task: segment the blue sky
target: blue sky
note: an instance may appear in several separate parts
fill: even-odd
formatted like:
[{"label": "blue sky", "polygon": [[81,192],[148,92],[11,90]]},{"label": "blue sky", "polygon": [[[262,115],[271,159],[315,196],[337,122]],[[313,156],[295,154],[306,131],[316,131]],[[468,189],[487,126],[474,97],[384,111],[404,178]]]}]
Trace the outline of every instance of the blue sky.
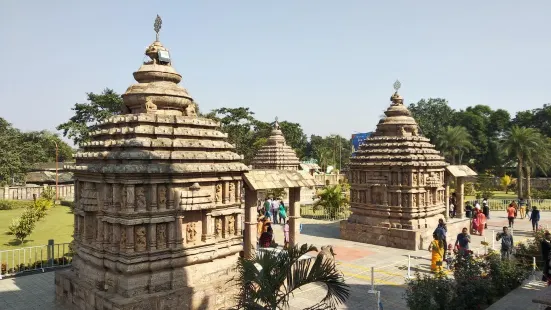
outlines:
[{"label": "blue sky", "polygon": [[325,135],[335,133],[349,137],[352,133],[372,130],[389,101],[394,81],[398,78],[402,83],[401,94],[409,104],[422,98],[441,97],[448,99],[452,107],[458,109],[477,104],[506,109],[512,112],[539,107],[550,100],[551,45],[549,16],[551,1],[445,1],[374,1],[362,0],[198,1],[25,1],[3,0],[0,5],[0,40],[2,47],[0,62],[0,115],[22,130],[53,129],[71,116],[73,103],[84,101],[86,92],[100,92],[107,86],[122,94],[133,81],[132,74],[144,59],[143,51],[154,39],[153,22],[157,13],[164,19],[161,40],[171,52],[174,66],[183,77],[182,85],[188,89],[203,111],[221,107],[250,107],[262,121],[271,121],[275,118],[301,123],[306,133]]}]

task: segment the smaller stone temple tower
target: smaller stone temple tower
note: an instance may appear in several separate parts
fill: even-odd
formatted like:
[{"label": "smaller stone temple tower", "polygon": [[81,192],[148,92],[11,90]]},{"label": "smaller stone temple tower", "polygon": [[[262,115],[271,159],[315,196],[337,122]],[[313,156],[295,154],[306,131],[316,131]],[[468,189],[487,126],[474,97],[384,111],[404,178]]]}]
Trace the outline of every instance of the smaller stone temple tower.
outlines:
[{"label": "smaller stone temple tower", "polygon": [[398,93],[401,84],[397,81],[395,85],[396,92],[391,96],[391,105],[385,112],[386,117],[381,119],[374,134],[364,141],[350,162],[351,204],[352,213],[348,219],[341,222],[341,238],[349,240],[407,249],[416,249],[427,246],[432,238],[432,233],[446,210],[446,203],[444,182],[446,162],[429,140],[421,135],[416,121],[403,103],[403,99]]},{"label": "smaller stone temple tower", "polygon": [[298,170],[300,162],[294,150],[288,145],[287,145],[279,124],[277,117],[276,117],[270,137],[267,140],[266,144],[259,149],[252,162],[253,169],[289,170]]},{"label": "smaller stone temple tower", "polygon": [[137,83],[129,87],[123,96],[124,105],[122,113],[101,122],[91,136],[91,142],[84,143],[76,156],[76,163],[68,168],[74,172],[75,186],[74,231],[74,256],[72,268],[56,272],[56,295],[58,300],[77,309],[118,310],[161,309],[217,309],[233,305],[236,288],[230,282],[234,273],[238,255],[242,251],[244,210],[242,200],[243,174],[247,169],[231,144],[226,141],[227,135],[219,131],[219,122],[197,116],[195,110],[196,104],[185,88],[179,85],[182,78],[172,66],[169,52],[161,43],[158,36],[162,20],[157,16],[155,23],[156,39],[145,51],[148,58],[134,74]]}]

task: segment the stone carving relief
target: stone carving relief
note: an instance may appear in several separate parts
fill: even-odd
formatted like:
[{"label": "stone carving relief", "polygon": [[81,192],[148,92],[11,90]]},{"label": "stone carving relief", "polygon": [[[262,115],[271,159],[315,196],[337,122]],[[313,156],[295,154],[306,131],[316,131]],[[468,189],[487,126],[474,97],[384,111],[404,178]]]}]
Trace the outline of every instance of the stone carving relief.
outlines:
[{"label": "stone carving relief", "polygon": [[392,172],[391,175],[391,185],[398,185],[398,174],[396,172]]},{"label": "stone carving relief", "polygon": [[196,108],[194,103],[189,103],[185,108],[184,112],[185,116],[196,116]]},{"label": "stone carving relief", "polygon": [[123,249],[126,247],[126,243],[127,239],[126,234],[126,228],[125,226],[121,226],[120,229],[120,240],[119,245],[120,243],[120,248]]},{"label": "stone carving relief", "polygon": [[234,235],[236,230],[235,227],[235,218],[232,214],[232,216],[229,216],[228,221],[228,226],[227,233],[230,235]]},{"label": "stone carving relief", "polygon": [[413,126],[412,135],[414,136],[418,136],[418,128],[416,125],[414,128]]},{"label": "stone carving relief", "polygon": [[405,136],[406,135],[406,131],[404,127],[405,126],[401,126],[400,128],[400,132],[402,136]]},{"label": "stone carving relief", "polygon": [[402,200],[401,205],[403,207],[407,207],[409,206],[408,201],[408,196],[407,194],[403,194],[402,196]]},{"label": "stone carving relief", "polygon": [[222,237],[222,219],[218,217],[214,219],[214,235],[218,238]]},{"label": "stone carving relief", "polygon": [[215,202],[218,203],[222,201],[222,185],[221,183],[217,183],[215,187]]},{"label": "stone carving relief", "polygon": [[166,248],[167,241],[166,234],[166,224],[162,223],[158,224],[157,224],[156,228],[157,248],[158,249],[162,249]]},{"label": "stone carving relief", "polygon": [[425,204],[425,193],[421,193],[420,196],[420,206],[424,206]]},{"label": "stone carving relief", "polygon": [[235,194],[235,187],[232,181],[231,183],[230,181],[229,186],[229,203],[234,202]]},{"label": "stone carving relief", "polygon": [[161,185],[161,186],[158,187],[158,203],[159,207],[165,208],[166,207],[166,203],[167,197],[166,187]]},{"label": "stone carving relief", "polygon": [[143,112],[148,113],[152,113],[156,111],[157,111],[157,106],[155,105],[150,97],[147,97],[145,103],[144,102],[144,107]]},{"label": "stone carving relief", "polygon": [[413,180],[412,184],[413,186],[417,186],[418,184],[418,176],[417,172],[414,172],[413,175]]},{"label": "stone carving relief", "polygon": [[409,183],[409,177],[408,173],[403,173],[402,176],[402,186],[407,186],[411,185]]},{"label": "stone carving relief", "polygon": [[419,185],[423,186],[424,184],[425,186],[425,177],[423,172],[420,172],[419,175]]},{"label": "stone carving relief", "polygon": [[136,204],[138,209],[145,209],[146,207],[146,200],[145,191],[144,187],[140,186],[135,188],[137,189],[135,190],[136,194]]},{"label": "stone carving relief", "polygon": [[137,226],[135,232],[135,245],[136,251],[145,251],[146,249],[146,230],[145,226]]},{"label": "stone carving relief", "polygon": [[188,223],[187,226],[186,231],[187,243],[190,243],[195,242],[196,237],[197,233],[196,228],[196,223],[192,222],[194,223]]},{"label": "stone carving relief", "polygon": [[414,193],[413,198],[412,207],[416,207],[418,206],[417,201],[418,203],[417,199],[417,195],[415,194]]},{"label": "stone carving relief", "polygon": [[427,194],[427,203],[428,205],[432,205],[433,203],[432,191],[428,191]]}]

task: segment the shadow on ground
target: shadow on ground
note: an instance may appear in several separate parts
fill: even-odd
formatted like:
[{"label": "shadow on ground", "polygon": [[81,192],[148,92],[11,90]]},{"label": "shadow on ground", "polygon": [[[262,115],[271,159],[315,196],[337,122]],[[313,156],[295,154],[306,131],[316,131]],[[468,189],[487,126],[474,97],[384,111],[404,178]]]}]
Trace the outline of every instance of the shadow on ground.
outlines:
[{"label": "shadow on ground", "polygon": [[319,223],[303,223],[301,233],[302,235],[306,235],[327,238],[340,238],[340,227],[339,222],[321,222]]},{"label": "shadow on ground", "polygon": [[[364,284],[349,283],[350,295],[344,305],[340,305],[337,309],[372,310],[384,309],[403,310],[408,310],[405,299],[403,297],[404,292],[403,287],[383,285],[375,287],[375,292],[371,292],[371,286]],[[314,305],[324,298],[327,291],[324,287],[310,285],[295,293],[290,302],[290,309],[293,310],[303,309]],[[378,308],[378,302],[380,302],[383,308]],[[380,292],[380,299],[377,292]]]}]

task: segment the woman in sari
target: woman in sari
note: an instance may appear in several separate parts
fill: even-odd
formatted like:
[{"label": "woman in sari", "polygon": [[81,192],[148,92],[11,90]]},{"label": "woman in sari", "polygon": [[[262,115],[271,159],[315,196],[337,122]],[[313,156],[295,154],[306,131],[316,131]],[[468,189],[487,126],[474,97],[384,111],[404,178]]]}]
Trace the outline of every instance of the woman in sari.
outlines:
[{"label": "woman in sari", "polygon": [[478,223],[476,231],[480,234],[481,237],[483,235],[486,222],[486,217],[484,213],[479,211],[476,217]]},{"label": "woman in sari", "polygon": [[437,235],[433,234],[434,239],[431,243],[428,250],[432,252],[431,267],[431,271],[436,272],[441,272],[443,269],[444,250],[445,250],[443,241],[438,239]]},{"label": "woman in sari", "polygon": [[478,231],[479,225],[479,220],[478,216],[479,212],[475,209],[473,215],[472,223],[472,227],[471,234],[476,233]]}]

